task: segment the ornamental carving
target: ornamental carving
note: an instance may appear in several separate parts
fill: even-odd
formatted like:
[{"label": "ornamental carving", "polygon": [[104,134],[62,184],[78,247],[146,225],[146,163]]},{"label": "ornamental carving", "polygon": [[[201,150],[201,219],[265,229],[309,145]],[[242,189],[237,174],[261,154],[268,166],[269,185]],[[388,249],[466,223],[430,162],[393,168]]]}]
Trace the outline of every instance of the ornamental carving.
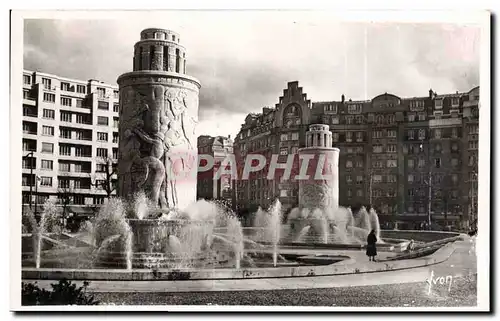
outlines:
[{"label": "ornamental carving", "polygon": [[[120,120],[120,152],[119,169],[120,195],[129,198],[139,191],[144,191],[150,200],[161,208],[174,207],[178,206],[178,195],[176,187],[178,172],[185,172],[192,169],[192,162],[181,154],[196,149],[195,130],[197,123],[196,116],[198,108],[198,98],[196,93],[185,88],[168,87],[160,84],[152,85],[139,84],[133,87],[129,86],[121,89],[123,97]],[[181,155],[181,167],[173,170],[174,158],[178,159]]]}]

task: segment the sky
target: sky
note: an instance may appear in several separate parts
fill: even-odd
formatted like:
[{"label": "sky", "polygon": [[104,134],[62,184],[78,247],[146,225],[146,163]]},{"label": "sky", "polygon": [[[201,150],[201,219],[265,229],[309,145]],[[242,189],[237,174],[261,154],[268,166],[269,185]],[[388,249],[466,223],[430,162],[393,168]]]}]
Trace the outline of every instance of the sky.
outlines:
[{"label": "sky", "polygon": [[145,12],[105,19],[98,18],[49,20],[45,19],[27,19],[24,23],[24,69],[36,70],[75,79],[97,79],[114,85],[119,74],[132,71],[133,46],[139,39],[141,30],[153,27],[175,30],[180,34],[181,44],[186,47],[187,73],[201,81],[198,135],[236,135],[247,113],[261,111],[264,106],[274,107],[288,82],[297,80],[312,101],[340,100],[342,93],[347,99],[360,100],[370,99],[384,92],[390,92],[402,97],[426,96],[431,88],[439,94],[470,90],[479,84],[480,29],[478,25],[422,23],[371,22],[341,21],[326,14],[315,15],[298,12],[162,11],[153,13]]}]

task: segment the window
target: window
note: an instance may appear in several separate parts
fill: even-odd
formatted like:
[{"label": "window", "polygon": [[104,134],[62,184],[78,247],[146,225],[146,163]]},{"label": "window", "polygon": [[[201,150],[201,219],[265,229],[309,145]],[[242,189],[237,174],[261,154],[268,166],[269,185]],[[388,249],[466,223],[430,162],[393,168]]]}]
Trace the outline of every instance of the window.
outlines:
[{"label": "window", "polygon": [[58,181],[59,188],[70,188],[70,183],[69,179],[62,178],[61,177]]},{"label": "window", "polygon": [[381,183],[382,181],[382,176],[380,175],[373,175],[373,177],[372,178],[374,183]]},{"label": "window", "polygon": [[97,140],[99,141],[103,141],[107,142],[108,140],[108,133],[98,132],[97,135]]},{"label": "window", "polygon": [[351,175],[347,175],[346,178],[346,180],[347,184],[351,184],[352,183],[352,179]]},{"label": "window", "polygon": [[[82,195],[75,195],[73,198],[73,203],[76,205],[84,205],[85,203],[85,197]],[[80,188],[80,181],[75,181],[75,187],[76,188]],[[77,186],[78,184],[78,187],[76,187]]]},{"label": "window", "polygon": [[103,110],[109,110],[109,103],[104,101],[98,101],[98,109]]},{"label": "window", "polygon": [[459,160],[457,158],[453,158],[452,157],[451,162],[452,167],[456,168],[456,166],[457,168],[459,164]]},{"label": "window", "polygon": [[357,160],[356,163],[356,167],[360,168],[365,167],[363,165],[363,161],[361,160]]},{"label": "window", "polygon": [[114,143],[118,143],[119,135],[117,132],[113,132],[113,138],[112,142]]},{"label": "window", "polygon": [[71,146],[67,145],[60,145],[59,150],[59,154],[65,156],[71,156]]},{"label": "window", "polygon": [[352,137],[353,135],[352,134],[354,133],[350,132],[346,132],[346,142],[352,142]]},{"label": "window", "polygon": [[338,142],[339,140],[339,133],[332,133],[332,136],[333,142]]},{"label": "window", "polygon": [[384,116],[382,115],[377,115],[376,118],[376,123],[379,124],[383,124],[384,122]]},{"label": "window", "polygon": [[453,97],[451,100],[451,105],[454,107],[459,106],[459,97]]},{"label": "window", "polygon": [[116,102],[113,106],[113,112],[119,112],[119,104],[116,104]]},{"label": "window", "polygon": [[[295,132],[294,131],[291,135],[291,140],[298,140],[299,138],[299,133]],[[118,119],[116,119],[117,124],[118,124]],[[119,126],[115,126],[117,127]]]},{"label": "window", "polygon": [[337,105],[333,105],[329,104],[331,105],[325,105],[324,107],[324,111],[327,112],[331,112],[335,114],[337,113]]},{"label": "window", "polygon": [[436,143],[434,146],[435,153],[436,152],[440,152],[442,149],[442,147],[440,143]]},{"label": "window", "polygon": [[477,125],[471,125],[473,126],[469,126],[469,134],[479,134],[479,126]]},{"label": "window", "polygon": [[23,90],[23,99],[28,99],[30,98],[29,91],[27,90]]},{"label": "window", "polygon": [[96,172],[106,172],[107,165],[105,164],[96,164]]},{"label": "window", "polygon": [[60,137],[63,138],[67,139],[71,139],[71,130],[67,128],[60,128]]},{"label": "window", "polygon": [[409,174],[408,177],[408,182],[414,182],[414,175],[413,174]]},{"label": "window", "polygon": [[352,168],[353,167],[353,163],[352,160],[347,160],[346,163],[346,168]]},{"label": "window", "polygon": [[348,113],[351,114],[360,113],[362,110],[362,105],[360,104],[352,104],[348,105]]},{"label": "window", "polygon": [[397,179],[396,175],[391,175],[393,174],[387,176],[387,181],[390,183],[394,183],[398,180]]},{"label": "window", "polygon": [[413,130],[409,130],[408,133],[408,140],[414,140],[414,132]]},{"label": "window", "polygon": [[108,150],[104,148],[97,148],[97,157],[107,158],[108,154]]},{"label": "window", "polygon": [[398,137],[397,136],[397,134],[396,130],[388,130],[387,133],[387,137],[394,138]]},{"label": "window", "polygon": [[86,86],[82,85],[77,85],[77,92],[83,94],[87,93],[86,92]]},{"label": "window", "polygon": [[425,166],[425,159],[421,157],[420,157],[418,161],[418,166],[421,168]]},{"label": "window", "polygon": [[334,124],[339,124],[340,120],[339,122],[339,117],[332,117],[331,119],[331,123]]},{"label": "window", "polygon": [[41,168],[47,170],[52,170],[53,168],[53,161],[51,160],[41,160]]},{"label": "window", "polygon": [[451,177],[453,184],[457,184],[458,182],[458,174],[452,174]]},{"label": "window", "polygon": [[373,167],[376,168],[381,168],[383,167],[383,163],[380,161],[376,161],[373,163]]},{"label": "window", "polygon": [[50,109],[43,109],[43,118],[50,119],[54,119],[55,117],[55,111]]},{"label": "window", "polygon": [[55,94],[48,93],[44,93],[43,96],[43,100],[44,102],[55,103]]},{"label": "window", "polygon": [[356,178],[356,184],[362,184],[363,182],[363,176],[361,175],[357,175]]},{"label": "window", "polygon": [[65,82],[61,82],[61,90],[66,91],[70,91],[70,84]]},{"label": "window", "polygon": [[397,160],[387,160],[387,166],[388,168],[392,168],[397,167]]},{"label": "window", "polygon": [[356,192],[357,197],[363,197],[363,190],[361,189],[357,189],[357,194]]},{"label": "window", "polygon": [[472,150],[477,150],[478,148],[478,141],[469,141],[468,144],[468,148]]},{"label": "window", "polygon": [[97,90],[98,98],[105,98],[105,92],[106,92],[105,88],[102,88],[98,87]]},{"label": "window", "polygon": [[108,117],[99,116],[98,115],[97,120],[98,125],[108,126],[109,122],[108,124],[109,120]]},{"label": "window", "polygon": [[387,152],[390,153],[396,153],[397,151],[397,146],[393,144],[389,144],[391,145],[387,145]]},{"label": "window", "polygon": [[83,108],[83,100],[81,99],[76,99],[76,102],[75,106],[79,108]]},{"label": "window", "polygon": [[387,116],[387,123],[390,124],[394,124],[395,122],[395,115],[391,115],[393,114]]},{"label": "window", "polygon": [[442,109],[443,105],[443,101],[442,99],[438,99],[436,100],[435,101],[435,109]]},{"label": "window", "polygon": [[51,87],[51,79],[46,78],[42,78],[42,83],[45,89],[49,89],[50,91]]},{"label": "window", "polygon": [[353,116],[347,116],[345,117],[346,121],[346,124],[351,125],[353,124]]},{"label": "window", "polygon": [[40,185],[43,186],[52,186],[52,177],[40,177]]},{"label": "window", "polygon": [[[113,148],[112,152],[113,154],[113,159],[118,159],[118,148]],[[293,146],[292,149],[293,151]]]},{"label": "window", "polygon": [[72,104],[72,99],[67,97],[61,97],[60,100],[62,106],[71,106]]},{"label": "window", "polygon": [[439,139],[441,138],[442,134],[442,130],[440,129],[435,129],[434,132],[434,138]]},{"label": "window", "polygon": [[424,140],[425,138],[425,129],[419,129],[418,134],[418,139],[420,140]]},{"label": "window", "polygon": [[362,142],[363,140],[363,132],[356,132],[356,141],[358,142]]},{"label": "window", "polygon": [[66,111],[61,111],[61,121],[62,121],[66,122],[71,123],[71,113],[70,113]]},{"label": "window", "polygon": [[359,125],[363,124],[363,116],[360,115],[355,117],[356,121],[356,124],[361,124]]},{"label": "window", "polygon": [[440,168],[441,166],[441,159],[439,158],[435,158],[434,161],[434,165],[436,168]]},{"label": "window", "polygon": [[23,75],[23,83],[27,85],[30,85],[31,83],[31,76],[27,75]]},{"label": "window", "polygon": [[50,126],[42,126],[42,134],[46,136],[54,136],[54,127]]},{"label": "window", "polygon": [[115,99],[118,99],[119,95],[119,91],[115,90],[114,89],[113,94]]},{"label": "window", "polygon": [[469,157],[469,166],[475,166],[477,164],[477,160],[476,156],[472,155],[470,156]]},{"label": "window", "polygon": [[375,138],[382,138],[383,134],[383,132],[381,131],[376,131],[372,132],[372,137]]},{"label": "window", "polygon": [[53,153],[53,144],[51,143],[42,142],[42,148],[41,152],[44,153],[54,154]]},{"label": "window", "polygon": [[418,120],[421,121],[425,121],[426,119],[426,114],[424,113],[418,113]]},{"label": "window", "polygon": [[352,197],[352,190],[351,189],[347,189],[347,196],[348,198]]},{"label": "window", "polygon": [[454,142],[451,144],[451,150],[455,152],[458,151],[458,143]]},{"label": "window", "polygon": [[22,161],[22,168],[25,169],[31,169],[31,168],[35,169],[36,167],[36,159],[35,159],[31,157],[29,158],[23,158]]},{"label": "window", "polygon": [[410,114],[408,114],[408,122],[414,122],[416,118],[416,115],[412,113]]},{"label": "window", "polygon": [[382,153],[383,151],[383,146],[381,145],[377,145],[373,146],[373,152],[376,153]]},{"label": "window", "polygon": [[280,190],[280,197],[287,197],[288,195],[288,191],[283,189],[284,190]]}]

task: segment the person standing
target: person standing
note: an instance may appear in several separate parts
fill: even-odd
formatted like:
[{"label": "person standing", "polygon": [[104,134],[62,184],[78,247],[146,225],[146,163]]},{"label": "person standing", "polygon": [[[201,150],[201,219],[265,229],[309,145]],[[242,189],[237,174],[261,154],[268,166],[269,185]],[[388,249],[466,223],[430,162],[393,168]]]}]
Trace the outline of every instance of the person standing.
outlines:
[{"label": "person standing", "polygon": [[369,261],[375,261],[375,256],[377,255],[377,251],[376,246],[377,238],[375,232],[375,230],[371,230],[367,238],[367,241],[366,254],[369,258]]}]

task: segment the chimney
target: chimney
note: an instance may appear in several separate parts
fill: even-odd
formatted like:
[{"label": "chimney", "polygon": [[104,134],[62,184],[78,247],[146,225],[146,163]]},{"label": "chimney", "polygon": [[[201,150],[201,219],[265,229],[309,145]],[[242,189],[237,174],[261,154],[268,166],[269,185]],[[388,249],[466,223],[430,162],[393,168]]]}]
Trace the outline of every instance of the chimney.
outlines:
[{"label": "chimney", "polygon": [[433,95],[433,91],[431,88],[429,91],[429,98],[431,98],[432,100]]},{"label": "chimney", "polygon": [[231,135],[228,135],[228,139],[231,139]]},{"label": "chimney", "polygon": [[341,96],[341,102],[344,103],[345,101],[345,97],[343,93]]}]

